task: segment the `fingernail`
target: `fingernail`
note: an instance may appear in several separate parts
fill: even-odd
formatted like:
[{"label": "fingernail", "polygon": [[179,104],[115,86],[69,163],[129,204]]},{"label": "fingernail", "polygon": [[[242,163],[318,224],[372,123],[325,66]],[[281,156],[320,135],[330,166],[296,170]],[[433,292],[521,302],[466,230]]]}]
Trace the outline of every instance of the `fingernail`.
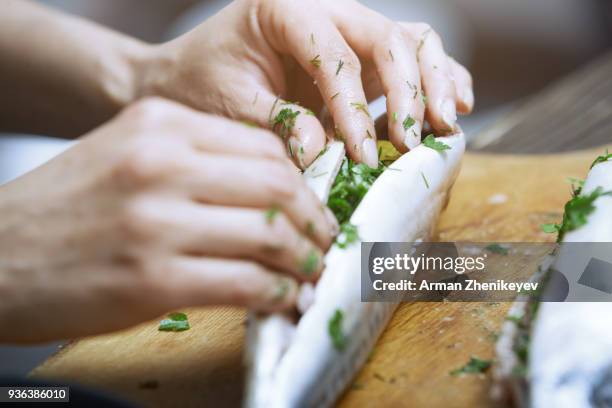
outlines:
[{"label": "fingernail", "polygon": [[332,237],[333,237],[337,236],[340,230],[339,228],[339,224],[335,216],[331,210],[325,205],[323,205],[323,211],[328,222],[330,226],[330,233]]},{"label": "fingernail", "polygon": [[411,127],[405,131],[404,143],[407,148],[411,150],[420,144],[421,140],[421,135],[420,137],[421,131],[418,122]]},{"label": "fingernail", "polygon": [[373,138],[366,138],[362,144],[362,158],[363,162],[372,168],[378,168],[378,153],[376,143]]},{"label": "fingernail", "polygon": [[470,86],[466,86],[463,91],[462,98],[463,101],[465,105],[467,105],[470,109],[473,108],[474,102],[474,95],[471,87]]},{"label": "fingernail", "polygon": [[442,115],[442,119],[445,124],[449,129],[453,129],[457,118],[456,113],[456,109],[455,102],[450,99],[445,99],[441,104],[440,108]]}]

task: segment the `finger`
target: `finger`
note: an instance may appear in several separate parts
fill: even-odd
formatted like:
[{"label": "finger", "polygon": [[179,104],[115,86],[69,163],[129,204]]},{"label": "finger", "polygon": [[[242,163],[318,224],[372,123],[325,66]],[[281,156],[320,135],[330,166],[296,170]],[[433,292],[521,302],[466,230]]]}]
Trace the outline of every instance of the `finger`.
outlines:
[{"label": "finger", "polygon": [[256,158],[239,158],[226,155],[196,154],[182,159],[189,171],[178,173],[171,182],[183,191],[187,191],[190,197],[200,202],[215,205],[258,208],[272,215],[277,212],[283,212],[301,233],[311,239],[325,251],[329,248],[338,229],[337,224],[326,215],[323,205],[307,186],[303,178],[292,167],[288,162]]},{"label": "finger", "polygon": [[474,96],[471,75],[467,69],[453,59],[449,57],[449,61],[455,84],[455,92],[457,99],[456,98],[458,112],[462,114],[469,114],[472,110],[474,106]]},{"label": "finger", "polygon": [[409,36],[404,36],[404,29],[398,25],[394,25],[383,41],[377,44],[373,56],[380,76],[387,102],[388,122],[388,133],[389,139],[400,152],[405,152],[420,144],[422,124],[424,117],[424,106],[420,84],[419,68],[415,57],[416,45]]},{"label": "finger", "polygon": [[125,114],[134,116],[144,126],[154,127],[157,132],[163,130],[172,138],[182,138],[199,150],[215,153],[224,153],[245,156],[254,156],[281,159],[286,157],[285,151],[277,136],[268,130],[250,127],[244,124],[213,115],[203,113],[177,103],[159,98],[147,98],[133,105],[125,110]]},{"label": "finger", "polygon": [[312,111],[298,105],[285,101],[262,90],[256,111],[258,123],[263,123],[281,137],[291,158],[299,168],[304,169],[311,164],[324,148],[326,139],[323,127]]},{"label": "finger", "polygon": [[314,79],[335,122],[337,137],[345,142],[350,157],[357,162],[363,162],[372,167],[377,167],[378,161],[374,126],[367,107],[367,103],[361,79],[361,63],[332,22],[325,17],[315,18],[311,16],[301,15],[292,30],[286,30],[286,51],[291,53],[308,74]]},{"label": "finger", "polygon": [[417,47],[416,51],[421,73],[422,83],[427,100],[427,120],[438,133],[453,133],[456,122],[455,87],[448,58],[444,51],[441,39],[427,24],[416,24],[410,25],[402,24],[417,35]]},{"label": "finger", "polygon": [[165,231],[166,244],[173,247],[177,250],[190,255],[246,259],[262,263],[276,270],[291,274],[301,280],[313,281],[317,279],[323,267],[323,254],[321,250],[297,230],[287,216],[280,211],[271,216],[268,211],[257,209],[226,207],[188,203],[172,203],[171,208],[163,211],[162,220],[158,222]]},{"label": "finger", "polygon": [[298,287],[296,281],[286,276],[280,275],[257,263],[247,261],[227,259],[178,256],[168,262],[163,275],[165,292],[169,297],[174,298],[175,307],[199,305],[235,305],[257,310],[270,312],[285,309],[294,305],[297,299]]}]

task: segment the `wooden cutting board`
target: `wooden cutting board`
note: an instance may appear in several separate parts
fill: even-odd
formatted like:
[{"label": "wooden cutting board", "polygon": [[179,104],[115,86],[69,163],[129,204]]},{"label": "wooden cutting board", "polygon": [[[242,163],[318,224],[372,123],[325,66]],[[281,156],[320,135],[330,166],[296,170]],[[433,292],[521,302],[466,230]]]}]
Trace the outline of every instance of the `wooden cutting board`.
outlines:
[{"label": "wooden cutting board", "polygon": [[[114,392],[127,398],[151,406],[239,406],[244,383],[242,356],[245,328],[245,311],[233,308],[188,309],[192,330],[172,334],[157,331],[158,320],[123,331],[72,342],[32,372],[33,376],[74,381]],[[340,400],[339,405],[345,407],[381,405],[423,407],[482,407],[495,405],[489,400],[490,374],[451,376],[450,371],[463,365],[473,355],[485,359],[492,358],[495,335],[504,319],[509,303],[411,303],[401,305],[377,345],[372,356]],[[448,207],[439,224],[439,241],[550,242],[555,237],[540,231],[540,224],[558,221],[571,192],[566,177],[584,177],[592,160],[605,148],[564,154],[529,156],[478,154],[467,154]]]}]

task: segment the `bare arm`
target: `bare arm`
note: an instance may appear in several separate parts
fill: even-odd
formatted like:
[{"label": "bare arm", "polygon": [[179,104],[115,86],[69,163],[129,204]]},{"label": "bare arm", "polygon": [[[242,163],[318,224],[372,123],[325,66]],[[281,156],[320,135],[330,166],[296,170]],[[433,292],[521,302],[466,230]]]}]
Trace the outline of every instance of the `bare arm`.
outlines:
[{"label": "bare arm", "polygon": [[76,137],[110,118],[132,99],[136,93],[135,76],[136,68],[144,61],[148,48],[146,44],[98,25],[45,7],[26,0],[4,0],[0,17],[0,130],[40,133],[63,137]]}]

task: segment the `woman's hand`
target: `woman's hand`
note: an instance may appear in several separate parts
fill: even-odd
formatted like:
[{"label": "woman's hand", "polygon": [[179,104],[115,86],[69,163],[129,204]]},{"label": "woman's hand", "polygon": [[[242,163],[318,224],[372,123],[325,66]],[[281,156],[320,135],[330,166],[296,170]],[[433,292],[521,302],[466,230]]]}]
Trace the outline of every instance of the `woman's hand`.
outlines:
[{"label": "woman's hand", "polygon": [[186,305],[235,304],[266,311],[286,308],[295,302],[298,281],[315,280],[322,269],[323,253],[332,243],[335,221],[308,188],[287,156],[276,134],[196,112],[172,102],[156,99],[137,103],[83,139],[81,143],[36,170],[0,188],[0,325],[1,341],[38,341],[79,336],[121,328]]},{"label": "woman's hand", "polygon": [[427,120],[439,134],[453,133],[456,126],[456,113],[470,113],[474,102],[471,79],[467,70],[446,55],[439,36],[427,25],[394,22],[352,0],[323,1],[319,0],[238,0],[191,32],[177,39],[153,48],[151,61],[143,65],[142,82],[138,87],[140,93],[166,96],[202,110],[254,123],[274,130],[282,136],[294,161],[303,168],[314,160],[325,144],[325,133],[321,124],[309,110],[319,113],[324,105],[328,108],[335,124],[336,137],[344,139],[351,158],[377,166],[374,123],[367,110],[367,102],[383,94],[387,97],[389,138],[397,149],[405,151],[419,144],[423,120]]}]

